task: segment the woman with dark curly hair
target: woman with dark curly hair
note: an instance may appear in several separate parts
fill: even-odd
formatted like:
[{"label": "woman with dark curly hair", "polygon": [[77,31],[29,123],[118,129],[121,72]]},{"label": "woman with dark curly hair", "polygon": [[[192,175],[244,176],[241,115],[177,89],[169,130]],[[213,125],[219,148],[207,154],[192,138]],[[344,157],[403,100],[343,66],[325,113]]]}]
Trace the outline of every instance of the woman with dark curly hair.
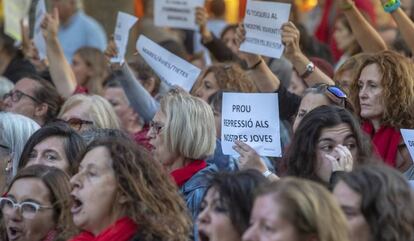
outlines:
[{"label": "woman with dark curly hair", "polygon": [[138,240],[151,240],[186,241],[190,236],[190,222],[184,202],[178,193],[178,190],[160,164],[151,157],[149,153],[137,145],[124,134],[96,137],[87,148],[77,174],[71,178],[73,189],[71,194],[75,203],[71,210],[75,225],[84,232],[73,239],[73,241],[98,240],[106,241],[113,240],[121,241]]},{"label": "woman with dark curly hair", "polygon": [[256,87],[253,81],[248,75],[238,64],[232,63],[219,63],[211,66],[206,69],[201,76],[193,88],[192,94],[208,102],[209,97],[215,93],[220,90],[225,90],[229,91],[250,93],[251,92],[258,92]]},{"label": "woman with dark curly hair", "polygon": [[243,234],[247,229],[249,225],[250,212],[253,206],[254,194],[256,187],[267,182],[267,180],[260,172],[253,170],[229,173],[218,173],[213,176],[210,182],[209,186],[201,204],[197,221],[200,240],[219,241],[225,237],[227,241],[240,241]]},{"label": "woman with dark curly hair", "polygon": [[330,183],[331,179],[332,173],[336,171],[350,171],[355,166],[365,162],[370,159],[371,154],[369,142],[364,136],[357,121],[349,111],[337,106],[321,106],[314,109],[307,114],[300,123],[289,147],[281,168],[286,170],[287,176],[295,176],[313,180],[326,185]]},{"label": "woman with dark curly hair", "polygon": [[382,164],[380,165],[365,165],[349,173],[342,175],[335,187],[333,192],[348,219],[348,225],[351,235],[351,240],[356,241],[414,241],[414,195],[408,183],[400,173]]},{"label": "woman with dark curly hair", "polygon": [[380,157],[389,165],[396,168],[410,177],[414,176],[412,173],[413,165],[407,149],[401,137],[400,128],[406,128],[410,129],[414,128],[414,70],[413,65],[410,60],[399,54],[391,51],[384,51],[364,57],[359,68],[356,71],[356,75],[351,86],[351,98],[354,104],[356,111],[360,116],[362,120],[362,128],[371,138],[377,152]]}]

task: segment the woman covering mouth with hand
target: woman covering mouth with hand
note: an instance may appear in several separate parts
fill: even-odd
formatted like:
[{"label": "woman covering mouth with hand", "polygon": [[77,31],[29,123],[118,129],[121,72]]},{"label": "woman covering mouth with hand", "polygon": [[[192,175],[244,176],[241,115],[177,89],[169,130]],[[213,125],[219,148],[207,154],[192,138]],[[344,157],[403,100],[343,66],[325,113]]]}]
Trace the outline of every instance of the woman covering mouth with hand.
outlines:
[{"label": "woman covering mouth with hand", "polygon": [[34,165],[20,170],[10,184],[6,192],[0,199],[0,206],[2,214],[2,224],[0,232],[0,239],[4,241],[62,241],[67,240],[76,233],[76,229],[72,221],[70,213],[70,185],[68,176],[62,171],[54,167],[43,166],[39,165]]},{"label": "woman covering mouth with hand", "polygon": [[78,173],[72,177],[71,182],[73,188],[71,194],[75,203],[71,209],[75,225],[83,231],[71,241],[104,241],[115,240],[119,241],[140,240],[160,240],[176,241],[187,240],[190,234],[190,220],[186,213],[185,203],[178,193],[177,187],[171,182],[167,173],[163,171],[159,163],[152,159],[150,155],[126,136],[121,133],[118,135],[110,137],[103,135],[94,140],[87,148],[80,165]]}]

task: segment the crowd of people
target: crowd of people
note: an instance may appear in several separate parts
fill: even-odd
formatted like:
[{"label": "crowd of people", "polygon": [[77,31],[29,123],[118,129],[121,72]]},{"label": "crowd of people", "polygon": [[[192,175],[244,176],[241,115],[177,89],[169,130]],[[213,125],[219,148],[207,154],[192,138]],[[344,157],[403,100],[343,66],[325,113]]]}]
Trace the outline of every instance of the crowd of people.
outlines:
[{"label": "crowd of people", "polygon": [[[19,45],[0,27],[0,238],[5,241],[151,241],[268,241],[414,241],[414,162],[400,129],[414,129],[414,0],[321,0],[305,13],[301,1],[292,1],[290,20],[281,26],[281,40],[284,46],[284,54],[279,60],[239,50],[247,35],[242,20],[237,24],[227,23],[224,17],[226,5],[224,0],[210,0],[195,9],[196,31],[154,26],[154,0],[142,0],[144,16],[135,26],[138,33],[147,36],[164,48],[202,70],[190,92],[165,83],[138,53],[123,63],[113,63],[109,60],[118,54],[116,44],[96,21],[82,10],[81,0],[51,0],[51,8],[40,25],[46,46],[46,58],[42,59],[27,29],[22,27],[23,41]],[[222,148],[222,103],[225,92],[248,93],[277,93],[279,111],[282,157],[261,156],[252,146],[239,140],[232,146],[239,156],[224,155]]]}]

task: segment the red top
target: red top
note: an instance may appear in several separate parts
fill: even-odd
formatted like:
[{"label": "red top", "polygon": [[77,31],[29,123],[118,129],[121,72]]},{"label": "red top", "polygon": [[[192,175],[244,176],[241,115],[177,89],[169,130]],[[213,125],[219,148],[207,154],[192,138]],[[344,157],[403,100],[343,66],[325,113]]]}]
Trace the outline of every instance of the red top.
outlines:
[{"label": "red top", "polygon": [[191,162],[187,165],[181,168],[175,170],[170,173],[177,185],[180,187],[185,184],[188,180],[198,172],[206,167],[207,167],[207,163],[203,160],[196,160]]},{"label": "red top", "polygon": [[88,94],[88,89],[85,87],[83,87],[79,85],[77,85],[75,90],[73,94],[73,95],[78,94]]},{"label": "red top", "polygon": [[69,241],[115,241],[113,240],[120,241],[129,241],[137,233],[138,229],[138,225],[131,219],[126,217],[120,219],[113,224],[101,232],[99,235],[95,236],[90,232],[84,231]]},{"label": "red top", "polygon": [[398,147],[401,141],[401,136],[400,131],[395,129],[392,127],[385,126],[381,126],[379,130],[376,133],[373,125],[367,121],[362,124],[362,128],[371,138],[374,145],[376,153],[383,159],[385,163],[393,167],[396,167],[396,162]]}]

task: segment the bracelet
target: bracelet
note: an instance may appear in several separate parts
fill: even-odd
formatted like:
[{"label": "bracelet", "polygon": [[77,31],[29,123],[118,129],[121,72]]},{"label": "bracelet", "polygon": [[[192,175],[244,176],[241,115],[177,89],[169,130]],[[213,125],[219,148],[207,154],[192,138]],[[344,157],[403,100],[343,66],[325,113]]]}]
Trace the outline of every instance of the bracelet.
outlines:
[{"label": "bracelet", "polygon": [[258,67],[263,61],[263,59],[260,59],[257,63],[250,67],[247,67],[247,70],[252,70]]},{"label": "bracelet", "polygon": [[268,178],[271,174],[272,176],[272,172],[271,171],[267,169],[266,171],[261,174],[266,178]]},{"label": "bracelet", "polygon": [[401,5],[401,4],[400,0],[389,0],[388,3],[384,4],[383,7],[385,12],[390,13],[391,13],[398,9]]},{"label": "bracelet", "polygon": [[339,4],[339,9],[343,11],[346,11],[352,9],[354,5],[353,3],[344,3],[340,5]]}]

